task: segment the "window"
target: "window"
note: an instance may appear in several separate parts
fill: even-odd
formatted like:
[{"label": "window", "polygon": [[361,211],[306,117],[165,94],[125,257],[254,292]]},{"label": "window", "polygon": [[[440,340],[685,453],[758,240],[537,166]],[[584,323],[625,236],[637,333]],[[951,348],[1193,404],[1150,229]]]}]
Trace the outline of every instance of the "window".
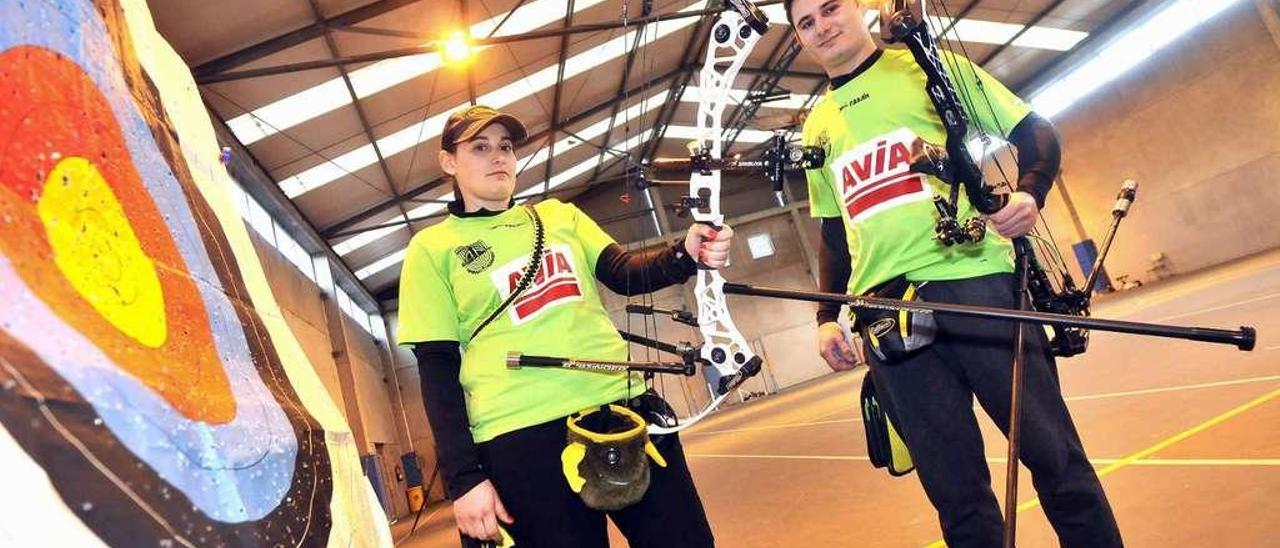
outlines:
[{"label": "window", "polygon": [[753,259],[759,259],[774,255],[775,251],[771,237],[769,233],[762,233],[753,235],[748,238],[748,244],[751,255]]}]

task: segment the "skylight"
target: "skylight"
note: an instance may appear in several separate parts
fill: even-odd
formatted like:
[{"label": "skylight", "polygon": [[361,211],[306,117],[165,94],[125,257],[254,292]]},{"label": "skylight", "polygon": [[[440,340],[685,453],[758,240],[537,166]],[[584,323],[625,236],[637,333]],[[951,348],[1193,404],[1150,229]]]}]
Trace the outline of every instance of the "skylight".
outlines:
[{"label": "skylight", "polygon": [[[351,103],[351,97],[339,76],[312,87],[231,119],[227,123],[237,138],[246,146],[264,138]],[[435,70],[442,66],[440,55],[435,52],[383,60],[350,72],[349,76],[357,97],[363,98]],[[494,36],[505,36],[525,33],[564,19],[564,0],[535,0],[520,8],[518,16],[512,16]],[[473,25],[470,29],[471,37],[486,37],[508,14],[504,13]],[[605,0],[579,0],[574,4],[575,13],[591,8]]]},{"label": "skylight", "polygon": [[[953,40],[957,39],[973,43],[1004,44],[1024,29],[1025,25],[979,20],[965,18],[960,20],[948,34],[946,38]],[[1033,26],[1011,43],[1016,46],[1059,51],[1068,51],[1086,37],[1087,33],[1071,30],[1039,26]],[[761,7],[772,24],[788,25],[784,7],[780,3]],[[930,15],[931,28],[936,32],[951,25],[952,18]],[[878,19],[877,10],[867,10],[865,17],[865,24],[870,25]],[[879,24],[871,27],[872,33],[879,33]]]},{"label": "skylight", "polygon": [[1223,0],[1212,2],[1200,0],[1177,0],[1139,23],[1111,42],[1090,59],[1033,94],[1030,101],[1035,111],[1044,117],[1052,117],[1064,111],[1077,101],[1116,79],[1189,31],[1235,4],[1239,0]]},{"label": "skylight", "polygon": [[[280,186],[288,197],[292,198],[377,162],[373,144],[367,144],[281,181]],[[477,102],[496,108],[501,108],[553,86],[557,79],[558,65],[552,64],[526,77],[479,97]],[[467,105],[462,103],[420,122],[377,140],[383,154],[390,156],[409,149],[419,143],[439,136],[444,122],[451,112]],[[596,47],[568,58],[565,63],[563,77],[567,79],[594,69],[630,51],[636,29]],[[647,41],[651,43],[663,37],[692,25],[698,18],[688,18],[662,21],[650,26],[655,28],[647,31]],[[700,0],[680,11],[700,10],[706,0]]]},{"label": "skylight", "polygon": [[[624,111],[618,113],[617,121],[612,125],[616,128],[652,111],[665,103],[670,90],[665,89],[638,102]],[[402,225],[393,225],[364,232],[334,245],[334,251],[340,255],[344,256],[399,229]],[[604,134],[610,127],[610,118],[606,117],[576,133],[578,137],[589,140],[594,139]],[[544,163],[548,156],[548,148],[542,147],[530,157],[518,158],[516,165],[528,170]],[[424,204],[407,212],[410,219],[424,217],[440,211],[444,208],[444,204],[431,202]],[[583,142],[576,137],[570,136],[556,142],[555,147],[556,156],[575,148]],[[437,200],[452,200],[454,196],[451,192]]]},{"label": "skylight", "polygon": [[[595,155],[555,175],[548,184],[547,188],[556,188],[594,169],[600,162],[600,155]],[[407,251],[407,247],[356,271],[357,277],[363,280],[372,276],[403,261]],[[611,148],[618,151],[629,151],[640,144],[649,140],[653,130],[642,132]],[[517,199],[523,200],[546,191],[540,185],[525,190],[517,195]]]}]

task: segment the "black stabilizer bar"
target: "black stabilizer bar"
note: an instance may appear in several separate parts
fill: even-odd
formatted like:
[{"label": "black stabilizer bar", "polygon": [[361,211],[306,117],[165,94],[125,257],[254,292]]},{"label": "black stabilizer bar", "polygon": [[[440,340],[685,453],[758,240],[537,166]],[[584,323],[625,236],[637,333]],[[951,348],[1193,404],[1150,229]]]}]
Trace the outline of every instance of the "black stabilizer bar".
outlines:
[{"label": "black stabilizer bar", "polygon": [[1253,327],[1243,326],[1237,330],[1190,327],[1114,320],[1022,310],[942,303],[923,302],[819,292],[809,292],[731,283],[725,283],[723,289],[726,294],[757,296],[803,301],[847,304],[856,309],[909,310],[913,312],[950,314],[960,316],[1010,320],[1064,328],[1071,327],[1132,334],[1180,339],[1232,345],[1243,351],[1252,351],[1256,343],[1256,331]]}]

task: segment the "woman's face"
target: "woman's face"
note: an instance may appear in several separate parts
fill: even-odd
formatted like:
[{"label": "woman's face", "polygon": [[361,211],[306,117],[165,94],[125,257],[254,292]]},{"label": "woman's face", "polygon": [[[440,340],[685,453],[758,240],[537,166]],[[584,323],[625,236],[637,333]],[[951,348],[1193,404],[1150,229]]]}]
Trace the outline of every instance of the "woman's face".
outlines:
[{"label": "woman's face", "polygon": [[490,209],[504,209],[514,192],[516,159],[509,131],[502,123],[492,123],[469,141],[458,143],[453,154],[442,150],[439,156],[442,169],[456,179],[468,208],[473,205],[486,207]]}]

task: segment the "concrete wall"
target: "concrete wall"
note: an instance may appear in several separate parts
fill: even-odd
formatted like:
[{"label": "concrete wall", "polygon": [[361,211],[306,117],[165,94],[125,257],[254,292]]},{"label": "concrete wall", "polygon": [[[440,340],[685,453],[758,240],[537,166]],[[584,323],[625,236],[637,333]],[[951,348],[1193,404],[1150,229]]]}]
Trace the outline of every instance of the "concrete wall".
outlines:
[{"label": "concrete wall", "polygon": [[[394,347],[393,358],[396,379],[398,383],[407,431],[413,446],[416,450],[425,483],[430,481],[437,462],[434,439],[427,421],[416,360],[410,350],[400,347]],[[442,480],[438,478],[430,486],[428,493],[428,500],[440,500],[444,496]],[[397,314],[393,311],[387,313],[388,333],[392,341],[396,341]]]},{"label": "concrete wall", "polygon": [[272,246],[261,239],[257,232],[248,230],[251,238],[286,321],[294,333],[332,399],[348,420],[346,403],[342,393],[338,371],[332,352],[327,329],[323,293],[318,286],[299,272],[291,263]]},{"label": "concrete wall", "polygon": [[[1259,4],[1275,6],[1272,0],[1241,2],[1091,97],[1084,99],[1055,119],[1064,141],[1064,182],[1088,235],[1100,244],[1111,221],[1110,208],[1122,179],[1133,177],[1141,183],[1137,201],[1121,228],[1107,266],[1111,275],[1126,274],[1139,279],[1151,279],[1147,270],[1152,254],[1165,253],[1172,273],[1186,273],[1280,246],[1280,224],[1274,221],[1280,200],[1280,48],[1259,14]],[[1064,253],[1079,239],[1060,191],[1053,192],[1045,214]]]},{"label": "concrete wall", "polygon": [[[256,250],[286,321],[295,334],[327,391],[351,425],[361,456],[374,455],[378,457],[381,479],[388,495],[390,516],[400,516],[408,513],[404,482],[395,480],[394,471],[400,457],[411,445],[400,408],[400,398],[386,358],[385,343],[376,339],[338,310],[335,302],[273,247],[250,230]],[[341,333],[331,329],[333,325],[341,325]]]}]

